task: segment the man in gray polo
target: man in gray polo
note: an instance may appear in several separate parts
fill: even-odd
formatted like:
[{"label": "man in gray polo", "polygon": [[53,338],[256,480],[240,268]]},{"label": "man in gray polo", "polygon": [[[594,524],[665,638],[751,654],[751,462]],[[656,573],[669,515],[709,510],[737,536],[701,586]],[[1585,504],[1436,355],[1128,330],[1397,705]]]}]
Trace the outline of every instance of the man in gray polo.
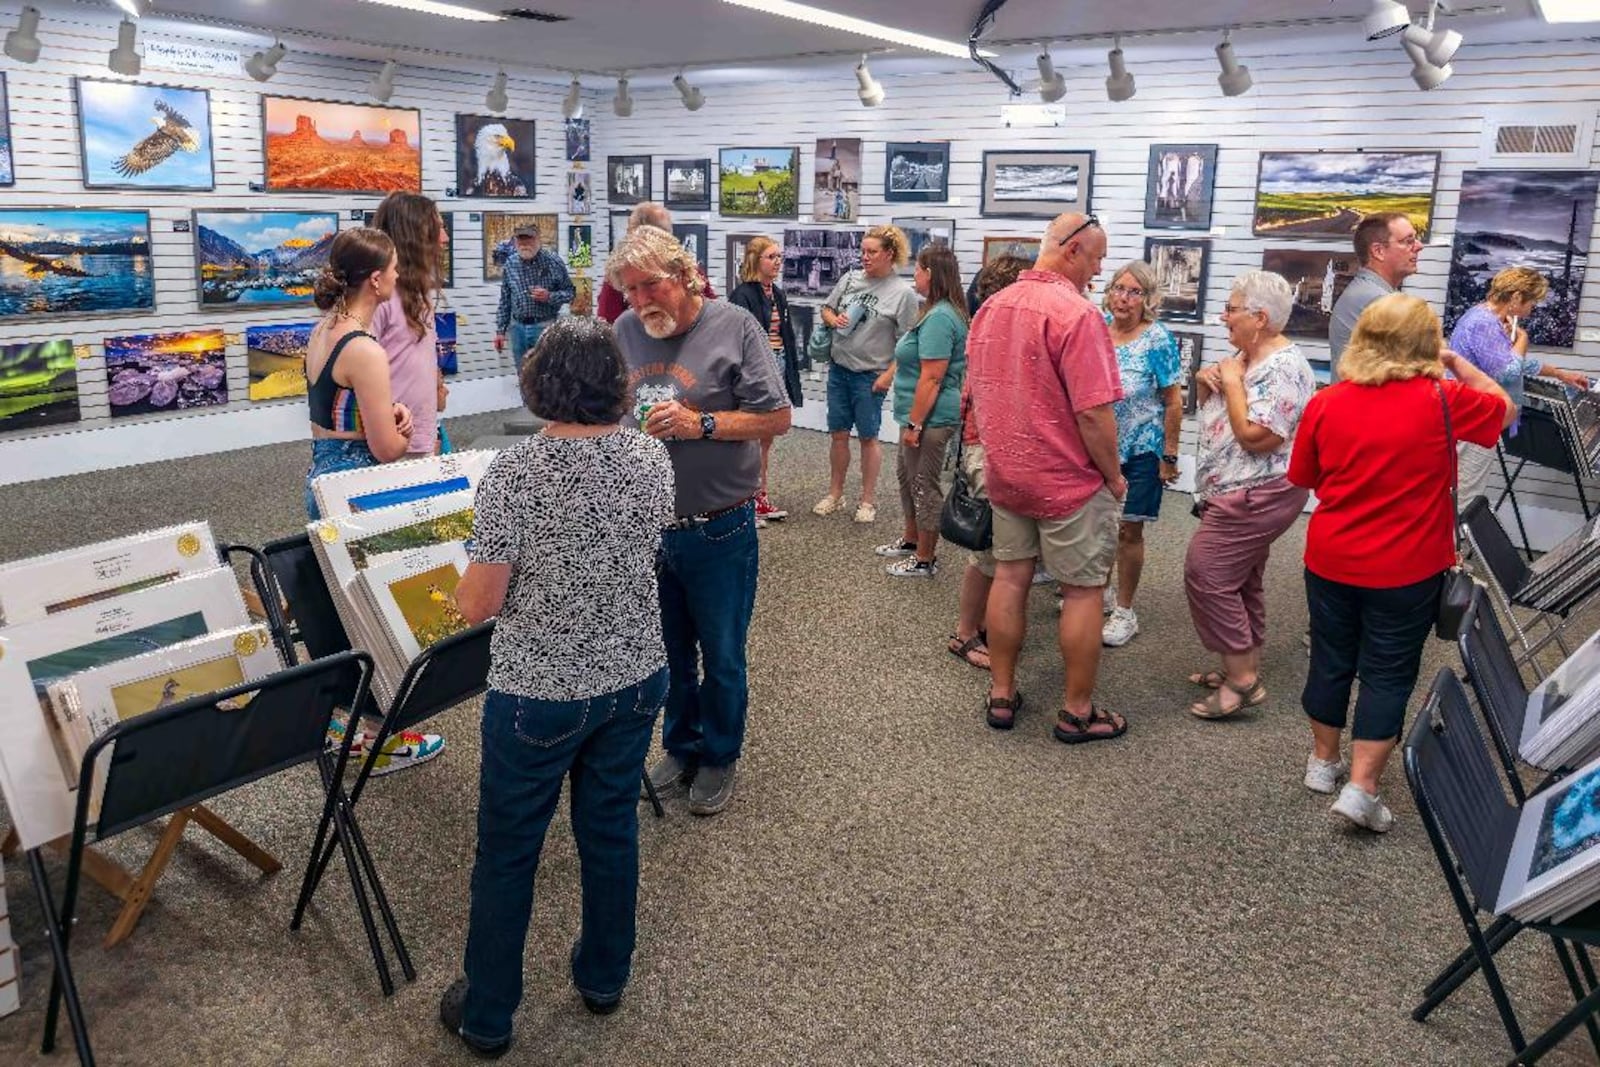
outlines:
[{"label": "man in gray polo", "polygon": [[1359,269],[1332,309],[1329,336],[1333,380],[1338,381],[1338,363],[1360,316],[1367,306],[1381,297],[1399,290],[1405,279],[1417,271],[1419,254],[1423,246],[1408,216],[1399,212],[1383,212],[1365,216],[1354,231],[1353,243]]}]

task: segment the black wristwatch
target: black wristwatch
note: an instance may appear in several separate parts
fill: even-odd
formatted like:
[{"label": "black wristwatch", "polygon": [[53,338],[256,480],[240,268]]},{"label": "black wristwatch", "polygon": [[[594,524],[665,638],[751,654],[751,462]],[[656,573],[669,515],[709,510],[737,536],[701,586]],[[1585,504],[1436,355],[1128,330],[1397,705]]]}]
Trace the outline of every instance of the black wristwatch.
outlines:
[{"label": "black wristwatch", "polygon": [[1176,466],[1179,458],[1176,454],[1163,454],[1161,457],[1161,461],[1166,464]]},{"label": "black wristwatch", "polygon": [[924,427],[923,425],[915,422],[908,422],[907,426],[908,430],[919,433],[923,431]]},{"label": "black wristwatch", "polygon": [[701,439],[711,439],[715,433],[716,427],[716,422],[714,414],[707,412],[700,413]]}]

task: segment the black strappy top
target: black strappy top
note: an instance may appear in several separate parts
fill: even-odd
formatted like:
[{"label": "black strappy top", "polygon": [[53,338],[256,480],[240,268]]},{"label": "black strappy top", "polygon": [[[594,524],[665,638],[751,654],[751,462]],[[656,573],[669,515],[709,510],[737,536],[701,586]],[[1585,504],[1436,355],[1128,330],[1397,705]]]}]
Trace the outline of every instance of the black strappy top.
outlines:
[{"label": "black strappy top", "polygon": [[339,339],[332,349],[316,381],[308,381],[308,401],[312,425],[334,432],[365,433],[354,390],[341,386],[335,381],[333,373],[336,362],[343,349],[353,339],[363,337],[377,341],[373,335],[363,330],[352,330]]}]

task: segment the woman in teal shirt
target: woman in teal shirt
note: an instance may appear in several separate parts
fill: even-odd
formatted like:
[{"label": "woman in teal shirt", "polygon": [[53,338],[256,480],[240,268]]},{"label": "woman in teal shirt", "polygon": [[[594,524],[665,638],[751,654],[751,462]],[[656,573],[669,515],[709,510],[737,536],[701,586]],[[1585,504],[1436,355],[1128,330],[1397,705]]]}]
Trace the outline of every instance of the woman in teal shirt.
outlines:
[{"label": "woman in teal shirt", "polygon": [[955,255],[945,244],[929,244],[917,255],[913,285],[924,300],[916,325],[898,340],[894,363],[885,374],[893,379],[893,416],[901,428],[897,470],[904,521],[903,539],[877,547],[876,554],[897,559],[886,567],[889,575],[901,577],[931,577],[937,572],[936,553],[943,496],[939,478],[947,448],[959,421],[960,397],[966,369],[965,344],[968,331],[968,316]]}]

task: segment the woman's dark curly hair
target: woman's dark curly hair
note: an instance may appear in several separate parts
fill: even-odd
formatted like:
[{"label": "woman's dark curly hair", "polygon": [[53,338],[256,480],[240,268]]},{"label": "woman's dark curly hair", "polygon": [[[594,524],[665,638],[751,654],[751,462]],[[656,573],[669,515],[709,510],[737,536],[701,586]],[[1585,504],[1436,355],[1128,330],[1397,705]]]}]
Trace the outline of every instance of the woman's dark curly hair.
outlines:
[{"label": "woman's dark curly hair", "polygon": [[535,416],[549,421],[591,425],[618,423],[626,408],[628,388],[627,370],[610,325],[597,318],[574,316],[559,319],[545,330],[523,365],[519,385],[524,402]]}]

